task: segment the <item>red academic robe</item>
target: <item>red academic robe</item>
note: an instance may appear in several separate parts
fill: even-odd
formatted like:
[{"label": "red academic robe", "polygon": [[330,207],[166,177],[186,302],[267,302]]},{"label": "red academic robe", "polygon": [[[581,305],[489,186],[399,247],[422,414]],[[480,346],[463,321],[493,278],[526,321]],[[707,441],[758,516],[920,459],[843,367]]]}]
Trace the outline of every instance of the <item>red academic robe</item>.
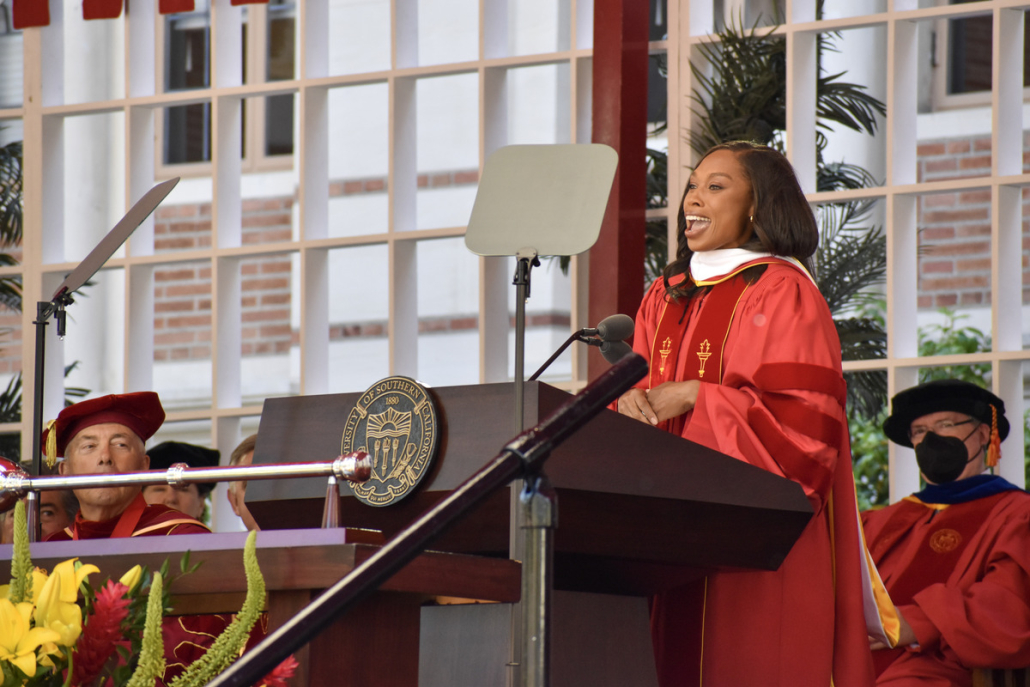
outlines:
[{"label": "red academic robe", "polygon": [[[231,615],[210,615],[168,616],[164,618],[162,625],[166,664],[165,683],[178,676],[185,667],[201,656],[231,621]],[[206,533],[211,532],[204,524],[176,510],[162,504],[147,504],[140,493],[122,515],[142,508],[139,517],[128,536],[158,536]],[[63,541],[75,539],[103,539],[121,536],[121,531],[115,535],[122,516],[104,521],[91,521],[83,519],[80,512],[76,517],[73,527],[51,534],[46,541]]]},{"label": "red academic robe", "polygon": [[971,686],[973,668],[1019,668],[1030,666],[1030,494],[1016,489],[973,501],[945,506],[924,503],[912,496],[880,510],[862,513],[869,548],[887,589],[916,635],[918,646],[874,653],[881,671],[876,684],[896,687]]},{"label": "red academic robe", "polygon": [[[745,685],[866,686],[874,682],[862,603],[860,545],[848,432],[844,408],[846,397],[839,340],[826,302],[808,276],[795,266],[786,263],[769,265],[760,279],[743,293],[725,337],[720,384],[702,380],[695,408],[687,414],[681,436],[801,484],[816,513],[777,572],[715,573],[697,584],[657,595],[652,602],[652,632],[660,684],[664,687],[696,685],[735,687]],[[634,350],[650,361],[665,295],[662,279],[657,280],[645,296],[636,319]],[[693,299],[685,316],[683,346],[692,340],[701,299]],[[687,365],[698,366],[697,358],[685,350],[677,357],[676,379],[686,379]],[[684,306],[670,302],[668,311],[678,318]]]}]

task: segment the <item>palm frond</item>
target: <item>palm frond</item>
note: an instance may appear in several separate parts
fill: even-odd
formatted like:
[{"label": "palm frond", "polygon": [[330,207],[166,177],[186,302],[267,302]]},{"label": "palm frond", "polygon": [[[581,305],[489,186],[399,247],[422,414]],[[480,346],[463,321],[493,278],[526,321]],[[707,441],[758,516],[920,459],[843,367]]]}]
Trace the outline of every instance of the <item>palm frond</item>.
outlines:
[{"label": "palm frond", "polygon": [[22,141],[16,141],[0,147],[0,246],[12,246],[17,245],[21,242],[23,225],[22,188]]}]

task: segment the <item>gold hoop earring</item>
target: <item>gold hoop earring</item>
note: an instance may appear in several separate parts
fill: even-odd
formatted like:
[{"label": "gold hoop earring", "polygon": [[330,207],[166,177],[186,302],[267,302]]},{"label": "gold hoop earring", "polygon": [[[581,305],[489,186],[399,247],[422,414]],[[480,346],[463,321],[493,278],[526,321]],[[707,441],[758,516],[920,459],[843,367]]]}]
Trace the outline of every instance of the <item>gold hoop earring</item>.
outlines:
[{"label": "gold hoop earring", "polygon": [[749,222],[752,224],[754,224],[754,219],[752,214],[750,217],[749,215]]}]

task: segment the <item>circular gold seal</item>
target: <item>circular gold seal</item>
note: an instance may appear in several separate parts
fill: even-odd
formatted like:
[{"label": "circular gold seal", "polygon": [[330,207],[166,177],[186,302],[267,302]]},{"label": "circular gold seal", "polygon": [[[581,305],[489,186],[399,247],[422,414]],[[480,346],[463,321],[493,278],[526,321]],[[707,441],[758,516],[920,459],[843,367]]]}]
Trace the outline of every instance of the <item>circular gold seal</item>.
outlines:
[{"label": "circular gold seal", "polygon": [[962,540],[961,536],[956,530],[944,528],[935,532],[930,537],[929,544],[932,550],[941,554],[950,552],[957,548]]},{"label": "circular gold seal", "polygon": [[385,506],[405,497],[414,490],[428,472],[437,453],[439,434],[438,415],[432,398],[421,384],[407,377],[395,376],[378,381],[364,393],[348,416],[342,439],[341,453],[346,454],[353,451],[365,451],[372,460],[371,478],[363,484],[350,484],[357,499],[374,506]]}]

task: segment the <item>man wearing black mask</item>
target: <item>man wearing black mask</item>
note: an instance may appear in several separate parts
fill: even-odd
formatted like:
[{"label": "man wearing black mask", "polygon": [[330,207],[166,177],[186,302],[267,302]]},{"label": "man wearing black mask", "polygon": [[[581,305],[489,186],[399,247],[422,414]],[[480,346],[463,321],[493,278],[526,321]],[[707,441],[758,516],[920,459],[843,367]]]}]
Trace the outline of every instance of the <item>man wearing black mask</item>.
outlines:
[{"label": "man wearing black mask", "polygon": [[1000,459],[1000,443],[1010,430],[1002,399],[974,384],[956,380],[939,380],[905,390],[892,398],[892,413],[883,424],[887,437],[899,445],[913,447],[926,488],[888,507],[862,514],[868,548],[899,614],[900,636],[897,649],[889,649],[871,640],[878,684],[897,687],[945,685],[972,686],[974,669],[1024,668],[1030,664],[1030,495],[1000,477],[985,472]]}]

